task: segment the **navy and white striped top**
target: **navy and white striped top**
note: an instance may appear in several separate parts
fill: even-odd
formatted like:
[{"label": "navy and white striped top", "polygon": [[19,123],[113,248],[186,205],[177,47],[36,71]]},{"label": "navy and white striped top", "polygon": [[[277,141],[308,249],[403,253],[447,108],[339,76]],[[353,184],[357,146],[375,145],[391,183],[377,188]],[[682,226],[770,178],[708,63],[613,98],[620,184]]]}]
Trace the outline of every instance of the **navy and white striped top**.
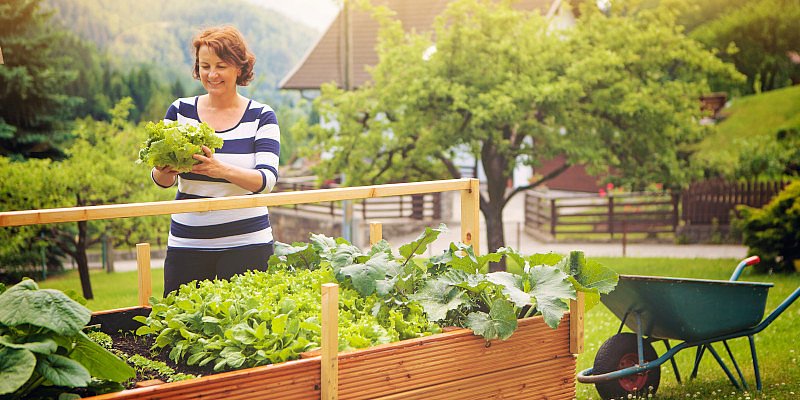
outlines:
[{"label": "navy and white striped top", "polygon": [[[271,243],[273,239],[267,207],[173,214],[168,241],[168,247],[218,250]],[[224,141],[223,147],[215,151],[214,157],[223,162],[244,168],[259,170],[262,175],[262,186],[258,192],[270,192],[277,181],[280,146],[280,132],[275,113],[269,106],[250,100],[240,122],[231,129],[216,132]],[[192,173],[181,173],[177,179],[178,189],[176,200],[245,195],[253,193],[225,180]],[[177,99],[169,108],[164,121],[177,121],[183,124],[199,125],[200,121],[197,110],[198,97]]]}]

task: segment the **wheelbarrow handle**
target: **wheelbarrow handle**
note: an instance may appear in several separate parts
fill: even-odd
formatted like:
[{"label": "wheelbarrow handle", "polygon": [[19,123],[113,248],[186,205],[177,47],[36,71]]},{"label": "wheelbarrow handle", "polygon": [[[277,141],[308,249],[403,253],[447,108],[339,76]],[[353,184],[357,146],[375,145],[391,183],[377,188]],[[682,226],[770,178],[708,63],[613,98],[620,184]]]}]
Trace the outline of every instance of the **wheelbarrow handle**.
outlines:
[{"label": "wheelbarrow handle", "polygon": [[730,279],[730,281],[737,281],[743,270],[747,266],[758,264],[761,261],[759,256],[752,256],[745,259],[740,262],[737,266],[735,270]]}]

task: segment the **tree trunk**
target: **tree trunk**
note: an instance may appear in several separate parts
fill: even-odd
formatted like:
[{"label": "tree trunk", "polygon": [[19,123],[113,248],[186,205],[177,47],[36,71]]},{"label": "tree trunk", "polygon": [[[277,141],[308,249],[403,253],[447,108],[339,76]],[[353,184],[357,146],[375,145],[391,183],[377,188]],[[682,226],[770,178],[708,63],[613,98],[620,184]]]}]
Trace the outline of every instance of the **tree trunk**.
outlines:
[{"label": "tree trunk", "polygon": [[[502,213],[506,203],[505,197],[508,181],[512,175],[507,170],[508,162],[506,158],[498,153],[491,142],[485,142],[482,150],[481,159],[487,178],[486,183],[487,187],[488,201],[482,195],[480,208],[485,218],[487,233],[486,237],[488,252],[494,252],[499,248],[505,246],[504,229]],[[505,271],[505,259],[497,263],[490,265],[490,271]]]},{"label": "tree trunk", "polygon": [[90,279],[87,252],[88,221],[78,221],[78,240],[76,244],[75,255],[75,260],[78,265],[78,269],[84,298],[89,299],[93,299],[93,296]]}]

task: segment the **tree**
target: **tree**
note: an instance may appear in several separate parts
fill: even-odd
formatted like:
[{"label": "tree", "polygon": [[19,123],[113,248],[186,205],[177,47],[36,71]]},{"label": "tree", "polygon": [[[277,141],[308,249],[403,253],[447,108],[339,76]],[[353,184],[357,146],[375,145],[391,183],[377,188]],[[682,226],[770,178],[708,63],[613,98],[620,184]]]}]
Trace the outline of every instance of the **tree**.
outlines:
[{"label": "tree", "polygon": [[[36,160],[14,162],[6,158],[0,158],[0,173],[7,178],[0,182],[0,195],[6,207],[17,210],[84,206],[166,200],[171,194],[156,188],[149,179],[149,169],[135,164],[138,146],[144,139],[143,129],[126,121],[133,101],[129,98],[119,103],[111,112],[112,122],[101,122],[85,119],[77,122],[74,132],[76,140],[67,150],[68,158],[62,161]],[[169,225],[165,216],[103,221],[82,221],[71,224],[50,224],[45,226],[48,236],[54,239],[57,246],[75,260],[80,274],[84,297],[90,300],[93,296],[89,279],[87,249],[101,241],[104,234],[110,234],[118,244],[123,243],[130,245],[136,242],[165,236]],[[0,255],[11,256],[25,249],[25,244],[34,241],[41,231],[41,227],[0,228]]]},{"label": "tree", "polygon": [[[310,152],[325,155],[316,172],[326,177],[345,172],[349,185],[461,176],[454,159],[464,150],[480,161],[487,176],[485,193],[481,194],[480,207],[486,219],[488,246],[491,252],[504,245],[502,211],[512,196],[544,183],[575,163],[587,163],[591,170],[609,173],[615,183],[636,190],[657,182],[669,187],[682,186],[694,174],[688,163],[689,145],[701,139],[706,129],[697,123],[700,118],[698,96],[708,90],[707,75],[723,75],[735,80],[737,73],[695,42],[685,37],[671,15],[646,10],[634,16],[607,16],[592,8],[585,8],[575,28],[554,31],[540,14],[516,11],[504,3],[476,0],[452,2],[436,22],[433,35],[405,34],[397,22],[385,20],[378,47],[379,63],[372,71],[372,84],[350,92],[326,85],[316,103],[322,117],[339,125],[334,130],[313,126],[314,141]],[[566,154],[567,165],[549,175],[537,177],[531,184],[508,192],[505,187],[516,165],[531,165],[557,154]]]},{"label": "tree", "polygon": [[755,93],[772,90],[791,85],[795,82],[800,82],[800,65],[791,59],[792,55],[797,56],[800,33],[798,26],[800,19],[800,0],[759,0],[748,2],[705,24],[698,26],[690,35],[719,52],[722,59],[734,63],[737,69],[748,77],[743,93]]},{"label": "tree", "polygon": [[52,28],[48,23],[51,14],[39,12],[40,0],[17,0],[0,5],[0,32],[5,64],[0,66],[0,156],[42,157],[61,157],[60,143],[69,137],[64,123],[72,108],[78,104],[78,98],[66,94],[65,86],[76,78],[76,72],[68,67],[65,58],[54,56],[54,50],[64,32]]}]

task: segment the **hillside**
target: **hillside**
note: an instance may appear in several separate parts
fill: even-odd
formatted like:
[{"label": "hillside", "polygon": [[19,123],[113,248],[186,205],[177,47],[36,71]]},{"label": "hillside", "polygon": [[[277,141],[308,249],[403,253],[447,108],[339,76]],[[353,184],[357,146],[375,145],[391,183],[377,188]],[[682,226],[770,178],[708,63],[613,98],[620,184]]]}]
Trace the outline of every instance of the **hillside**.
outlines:
[{"label": "hillside", "polygon": [[301,58],[314,41],[319,33],[310,27],[294,22],[283,15],[242,0],[217,0],[209,1],[173,0],[166,2],[155,0],[46,0],[55,10],[54,19],[78,34],[81,38],[97,44],[98,48],[107,52],[116,62],[114,66],[122,70],[143,63],[154,64],[159,70],[153,71],[157,77],[170,81],[179,78],[189,82],[194,59],[190,48],[193,35],[202,27],[223,24],[233,24],[242,31],[257,58],[256,69],[256,80],[243,93],[247,95],[259,94],[263,101],[275,101],[277,83]]},{"label": "hillside", "polygon": [[739,154],[742,150],[739,145],[750,139],[757,137],[765,137],[774,138],[778,129],[791,125],[800,125],[800,86],[793,86],[777,90],[733,99],[730,106],[722,111],[728,117],[718,124],[716,132],[706,138],[698,146],[698,151],[695,156],[697,160],[708,166],[717,168],[724,173],[729,174],[733,172]]}]

